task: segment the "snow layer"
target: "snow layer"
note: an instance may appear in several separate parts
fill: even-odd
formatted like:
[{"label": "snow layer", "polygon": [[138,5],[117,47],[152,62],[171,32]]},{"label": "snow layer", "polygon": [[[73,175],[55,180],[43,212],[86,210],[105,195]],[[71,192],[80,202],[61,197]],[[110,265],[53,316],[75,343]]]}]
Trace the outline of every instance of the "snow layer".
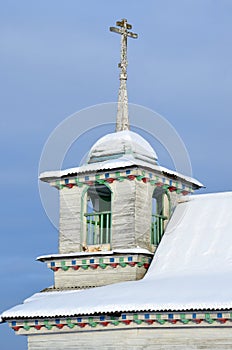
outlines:
[{"label": "snow layer", "polygon": [[199,187],[204,187],[204,185],[197,180],[191,177],[183,175],[177,172],[155,164],[152,164],[142,160],[136,159],[132,155],[128,154],[117,159],[106,160],[101,162],[82,165],[83,166],[71,168],[63,170],[51,171],[47,171],[40,174],[39,179],[46,182],[46,181],[59,179],[62,177],[69,176],[75,174],[82,174],[92,172],[96,172],[100,170],[108,170],[121,169],[133,166],[138,166],[147,169],[153,170],[159,173],[165,172],[171,176],[175,175],[181,179],[186,181]]},{"label": "snow layer", "polygon": [[110,285],[87,290],[61,292],[39,293],[26,300],[24,304],[15,307],[5,312],[1,315],[3,319],[29,317],[40,317],[69,316],[85,314],[131,311],[142,311],[149,310],[158,311],[173,310],[232,309],[232,214],[232,192],[222,193],[193,196],[178,205],[170,221],[147,274],[143,280]]},{"label": "snow layer", "polygon": [[102,158],[109,159],[113,156],[117,156],[123,154],[132,154],[135,158],[139,158],[145,160],[150,163],[156,164],[157,158],[157,154],[148,142],[142,137],[138,134],[128,130],[124,130],[126,131],[122,131],[105,135],[96,142],[91,149],[88,156],[88,163],[96,162],[101,161]]},{"label": "snow layer", "polygon": [[87,252],[80,252],[64,254],[53,254],[40,256],[35,260],[41,260],[41,261],[50,259],[65,258],[63,257],[69,258],[87,256],[92,256],[105,255],[124,254],[147,254],[152,255],[152,253],[146,249],[145,249],[138,247],[137,248],[119,249],[108,251]]}]

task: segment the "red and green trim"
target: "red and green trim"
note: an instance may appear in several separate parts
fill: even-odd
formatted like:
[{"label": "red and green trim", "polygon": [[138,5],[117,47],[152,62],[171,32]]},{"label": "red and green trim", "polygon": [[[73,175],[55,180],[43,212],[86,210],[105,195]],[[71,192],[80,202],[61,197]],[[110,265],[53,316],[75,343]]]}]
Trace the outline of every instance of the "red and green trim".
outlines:
[{"label": "red and green trim", "polygon": [[208,327],[212,325],[213,327],[228,326],[232,326],[232,313],[222,311],[216,312],[205,312],[194,312],[193,313],[187,312],[164,312],[160,313],[154,312],[126,313],[122,313],[121,316],[107,316],[103,315],[90,317],[86,316],[82,317],[57,318],[53,319],[40,319],[21,321],[14,320],[9,323],[11,327],[14,331],[33,332],[56,330],[65,330],[65,331],[74,329],[76,331],[84,329],[87,330],[91,330],[94,328],[100,328],[98,329],[121,327],[121,328],[128,327],[132,328],[134,327],[138,328],[138,326],[143,327],[159,328],[163,326],[174,327],[180,327],[187,326],[194,327],[198,326],[203,327]]},{"label": "red and green trim", "polygon": [[171,192],[175,192],[178,194],[186,195],[193,192],[192,186],[188,186],[178,181],[171,180],[165,177],[159,176],[145,171],[131,170],[127,170],[123,172],[116,172],[100,174],[79,177],[75,177],[64,179],[59,180],[49,183],[53,186],[59,189],[67,188],[71,189],[74,187],[82,187],[83,185],[92,186],[97,183],[106,185],[111,184],[116,181],[122,182],[126,180],[133,181],[137,181],[145,183],[149,183],[153,186],[162,188]]},{"label": "red and green trim", "polygon": [[91,270],[101,269],[112,268],[110,269],[130,267],[132,268],[135,267],[144,268],[146,271],[150,265],[152,257],[139,257],[134,255],[126,257],[111,257],[101,258],[79,259],[57,260],[55,260],[48,262],[48,268],[52,269],[55,273],[60,270],[66,271],[71,270],[79,271],[77,270],[84,270],[93,269]]}]

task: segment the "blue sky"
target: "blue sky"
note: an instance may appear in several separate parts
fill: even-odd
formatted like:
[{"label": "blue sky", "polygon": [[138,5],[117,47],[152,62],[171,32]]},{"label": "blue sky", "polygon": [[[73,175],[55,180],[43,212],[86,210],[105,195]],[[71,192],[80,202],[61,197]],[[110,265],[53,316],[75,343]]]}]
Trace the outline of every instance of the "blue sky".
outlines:
[{"label": "blue sky", "polygon": [[[97,104],[117,101],[118,83],[119,37],[109,32],[108,27],[114,25],[116,20],[126,17],[133,26],[133,30],[139,34],[139,40],[129,41],[128,92],[130,102],[145,106],[163,115],[175,128],[183,140],[190,155],[194,176],[206,185],[206,192],[231,190],[232,161],[230,157],[232,121],[231,115],[232,105],[232,48],[231,44],[232,22],[232,2],[228,0],[180,0],[114,1],[45,0],[35,1],[1,0],[0,27],[0,57],[1,129],[1,217],[0,276],[1,284],[0,311],[15,305],[30,295],[52,284],[52,273],[42,264],[34,261],[41,254],[57,252],[57,231],[46,216],[40,201],[38,189],[38,165],[43,146],[53,129],[68,116],[84,108]],[[0,343],[3,350],[26,349],[26,340],[22,337],[15,337],[6,325],[0,325]],[[66,159],[66,166],[76,166],[90,146],[105,131],[99,128],[99,133],[89,134],[86,140],[82,137],[80,145]]]}]

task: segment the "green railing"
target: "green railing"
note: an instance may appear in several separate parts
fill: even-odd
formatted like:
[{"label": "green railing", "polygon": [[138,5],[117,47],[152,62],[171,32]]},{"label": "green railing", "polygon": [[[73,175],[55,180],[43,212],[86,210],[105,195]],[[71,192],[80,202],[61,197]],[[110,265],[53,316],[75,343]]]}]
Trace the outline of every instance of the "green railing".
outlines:
[{"label": "green railing", "polygon": [[108,212],[101,212],[85,213],[84,215],[86,218],[86,231],[87,243],[88,245],[109,244],[111,243],[111,212],[107,211]]},{"label": "green railing", "polygon": [[154,214],[156,215],[152,215],[151,232],[151,243],[157,246],[160,242],[164,232],[164,221],[167,220],[167,217],[162,215]]}]

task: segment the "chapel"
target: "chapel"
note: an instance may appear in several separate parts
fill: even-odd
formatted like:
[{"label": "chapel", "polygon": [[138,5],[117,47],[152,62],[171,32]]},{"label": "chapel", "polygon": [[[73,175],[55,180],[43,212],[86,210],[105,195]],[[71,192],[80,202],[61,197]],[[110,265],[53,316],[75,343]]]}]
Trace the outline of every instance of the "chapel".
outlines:
[{"label": "chapel", "polygon": [[232,286],[230,277],[232,272],[232,243],[231,226],[232,192],[195,195],[194,191],[204,187],[199,181],[183,174],[160,166],[156,152],[142,136],[130,130],[127,90],[127,38],[138,38],[125,18],[116,22],[116,27],[110,27],[110,31],[121,35],[120,81],[115,132],[102,137],[92,147],[84,164],[70,169],[49,171],[40,174],[40,180],[57,189],[60,201],[59,252],[38,257],[54,274],[54,285],[37,293],[1,315],[1,322],[7,322],[17,335],[28,336],[28,350],[95,349],[173,349],[232,349]]}]

